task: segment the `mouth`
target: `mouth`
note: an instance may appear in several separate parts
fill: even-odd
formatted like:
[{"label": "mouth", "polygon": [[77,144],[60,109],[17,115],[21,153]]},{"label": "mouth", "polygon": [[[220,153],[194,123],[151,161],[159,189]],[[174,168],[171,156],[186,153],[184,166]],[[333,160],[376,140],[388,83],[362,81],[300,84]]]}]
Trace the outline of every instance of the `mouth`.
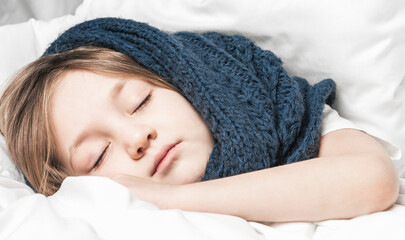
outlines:
[{"label": "mouth", "polygon": [[163,172],[170,164],[173,160],[176,154],[177,147],[180,142],[179,142],[172,144],[164,145],[155,157],[154,162],[154,168],[152,176],[153,176],[157,173]]}]

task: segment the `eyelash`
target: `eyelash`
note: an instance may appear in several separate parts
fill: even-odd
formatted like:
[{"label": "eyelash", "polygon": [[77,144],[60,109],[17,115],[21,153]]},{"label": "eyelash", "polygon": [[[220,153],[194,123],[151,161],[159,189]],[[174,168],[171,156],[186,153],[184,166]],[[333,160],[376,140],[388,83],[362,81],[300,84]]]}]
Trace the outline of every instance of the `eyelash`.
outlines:
[{"label": "eyelash", "polygon": [[110,145],[107,145],[100,156],[99,157],[93,167],[93,169],[95,169],[101,165],[102,161],[103,161],[106,154],[107,150],[109,146]]},{"label": "eyelash", "polygon": [[[107,145],[100,156],[99,157],[95,163],[93,167],[93,169],[95,169],[100,166],[103,160],[109,146],[110,145]],[[132,114],[133,114],[143,107],[145,105],[148,103],[152,96],[151,92],[141,103],[134,111]]]},{"label": "eyelash", "polygon": [[152,96],[151,92],[141,103],[133,112],[132,114],[133,114],[143,107],[145,105],[148,103]]}]

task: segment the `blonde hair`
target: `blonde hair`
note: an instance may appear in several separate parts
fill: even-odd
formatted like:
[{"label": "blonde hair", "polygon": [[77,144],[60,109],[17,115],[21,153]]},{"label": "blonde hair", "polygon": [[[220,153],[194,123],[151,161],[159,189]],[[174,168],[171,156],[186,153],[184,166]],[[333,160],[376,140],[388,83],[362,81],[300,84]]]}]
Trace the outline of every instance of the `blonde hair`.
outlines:
[{"label": "blonde hair", "polygon": [[17,166],[23,173],[32,186],[34,190],[47,196],[54,194],[60,187],[61,183],[69,175],[63,167],[57,157],[56,148],[49,114],[52,94],[61,75],[71,70],[86,70],[98,73],[129,76],[140,76],[157,85],[177,91],[174,87],[161,78],[140,65],[127,55],[104,48],[94,47],[81,47],[66,52],[42,57],[28,65],[15,75],[4,91],[0,99],[0,130],[5,139],[11,157]]}]

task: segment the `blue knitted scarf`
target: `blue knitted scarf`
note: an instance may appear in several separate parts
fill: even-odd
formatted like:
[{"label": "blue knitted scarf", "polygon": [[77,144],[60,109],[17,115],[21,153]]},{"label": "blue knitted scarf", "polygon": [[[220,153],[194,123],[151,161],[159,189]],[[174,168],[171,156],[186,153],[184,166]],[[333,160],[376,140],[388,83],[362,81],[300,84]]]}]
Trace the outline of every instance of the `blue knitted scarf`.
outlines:
[{"label": "blue knitted scarf", "polygon": [[281,60],[269,51],[261,49],[250,40],[240,35],[229,36],[214,32],[209,32],[201,34],[189,32],[180,32],[169,34],[143,23],[117,18],[100,18],[76,25],[58,37],[46,51],[44,55],[59,53],[82,46],[92,46],[105,47],[125,54],[175,86],[197,110],[209,127],[215,140],[215,144],[209,160],[203,180],[214,179],[290,163],[316,157],[319,149],[320,131],[324,103],[332,104],[335,96],[335,83],[328,78],[312,86],[304,79],[296,77],[290,77],[282,66]]}]

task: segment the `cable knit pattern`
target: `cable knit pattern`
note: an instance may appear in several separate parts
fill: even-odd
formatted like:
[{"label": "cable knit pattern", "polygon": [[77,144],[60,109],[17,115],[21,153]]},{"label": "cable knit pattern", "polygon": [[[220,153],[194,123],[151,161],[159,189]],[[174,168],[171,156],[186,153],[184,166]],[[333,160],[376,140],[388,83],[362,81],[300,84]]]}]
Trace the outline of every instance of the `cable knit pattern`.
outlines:
[{"label": "cable knit pattern", "polygon": [[189,32],[166,33],[144,23],[116,18],[100,18],[76,25],[57,38],[46,51],[44,55],[59,53],[85,45],[100,46],[124,53],[175,86],[191,103],[209,126],[215,140],[215,145],[210,157],[203,180],[214,179],[290,163],[316,157],[319,149],[320,131],[324,103],[333,104],[336,85],[330,78],[311,86],[304,78],[290,77],[282,66],[281,60],[269,51],[261,49],[250,40],[240,35],[229,36],[214,32],[200,34]]}]

